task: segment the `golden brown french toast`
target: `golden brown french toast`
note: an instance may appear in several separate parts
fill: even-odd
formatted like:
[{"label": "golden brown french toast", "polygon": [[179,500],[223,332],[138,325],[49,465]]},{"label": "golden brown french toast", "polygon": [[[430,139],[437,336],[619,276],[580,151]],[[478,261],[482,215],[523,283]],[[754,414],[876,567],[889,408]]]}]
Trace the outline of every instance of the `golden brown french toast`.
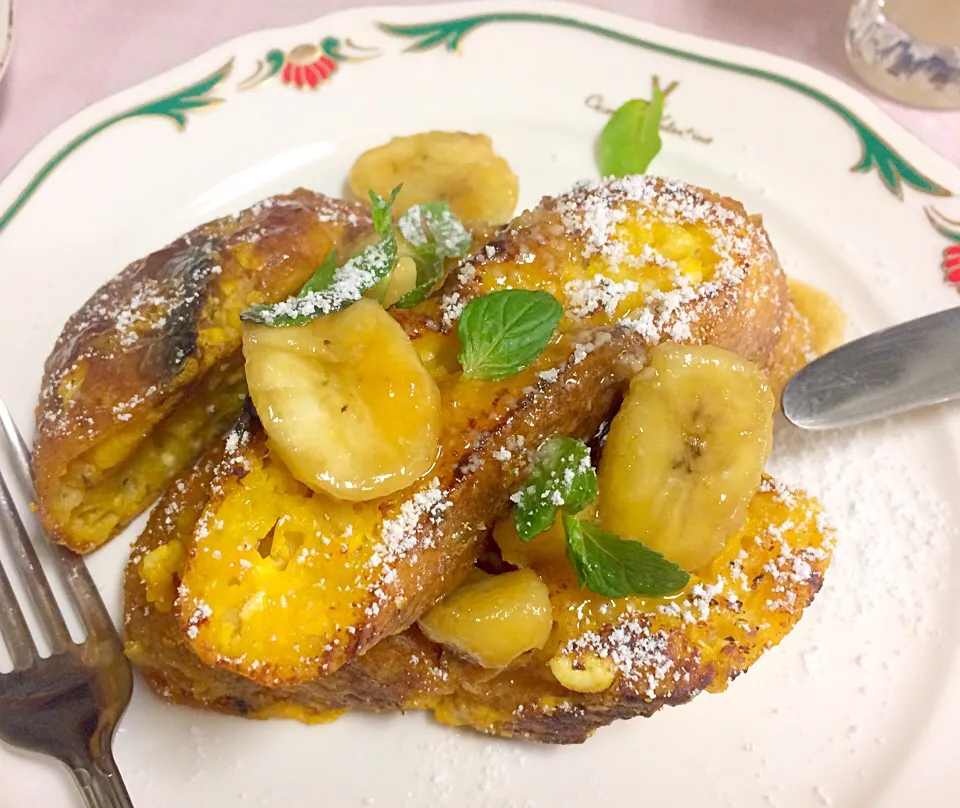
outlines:
[{"label": "golden brown french toast", "polygon": [[518,665],[493,675],[480,669],[461,674],[457,692],[442,696],[431,706],[440,721],[496,734],[560,743],[582,742],[598,727],[618,719],[650,715],[664,706],[684,703],[703,691],[720,692],[793,628],[820,588],[832,555],[833,531],[823,523],[822,508],[816,499],[766,478],[749,506],[745,526],[728,538],[721,553],[676,596],[665,598],[624,597],[614,600],[580,589],[563,552],[563,539],[550,530],[526,545],[505,542],[504,555],[535,570],[549,587],[555,623],[549,642]]},{"label": "golden brown french toast", "polygon": [[163,496],[133,550],[125,581],[126,651],[153,690],[167,700],[252,718],[287,717],[314,723],[332,719],[345,709],[381,710],[432,709],[440,721],[492,733],[558,743],[582,742],[597,728],[620,718],[649,715],[666,705],[684,703],[705,689],[717,693],[787,634],[817,592],[830,557],[832,538],[815,499],[767,480],[750,505],[746,526],[728,540],[722,553],[679,596],[668,599],[625,598],[614,601],[577,588],[556,533],[548,531],[525,546],[501,537],[505,556],[538,573],[548,585],[556,624],[546,645],[499,672],[481,668],[427,640],[416,627],[386,638],[336,673],[293,687],[268,688],[236,673],[203,663],[191,648],[171,609],[196,521],[212,493],[215,473],[244,472],[220,451],[214,451],[193,469],[183,473]]},{"label": "golden brown french toast", "polygon": [[155,498],[173,476],[192,461],[235,420],[247,392],[242,365],[240,312],[253,303],[277,301],[297,292],[333,248],[344,253],[371,230],[370,214],[363,207],[300,189],[291,194],[268,199],[239,214],[206,224],[127,268],[101,288],[67,322],[46,364],[37,412],[33,467],[40,518],[52,538],[76,551],[88,553],[112,537]]},{"label": "golden brown french toast", "polygon": [[567,194],[544,198],[536,209],[522,213],[453,274],[434,302],[437,318],[446,330],[452,329],[465,305],[474,298],[502,288],[536,289],[549,292],[563,304],[566,314],[560,330],[615,322],[640,334],[648,345],[665,340],[718,345],[767,366],[776,344],[787,301],[786,280],[765,230],[737,201],[697,187],[643,175],[580,184]]},{"label": "golden brown french toast", "polygon": [[[583,185],[522,215],[450,276],[438,295],[413,310],[396,314],[441,390],[443,418],[439,457],[432,471],[411,487],[381,500],[354,503],[314,492],[293,477],[255,429],[236,447],[247,469],[245,476],[226,475],[202,517],[189,550],[176,612],[199,658],[269,686],[289,686],[327,675],[406,626],[461,581],[475,562],[488,526],[504,512],[532,451],[545,438],[557,434],[586,439],[615,412],[627,378],[643,359],[645,348],[663,339],[717,344],[766,365],[773,353],[786,300],[785,280],[765,231],[750,221],[738,203],[696,188],[649,177],[631,177]],[[502,287],[549,290],[565,309],[554,340],[533,365],[501,382],[482,382],[459,373],[455,324],[468,299]],[[272,628],[278,622],[290,628],[278,635]]]},{"label": "golden brown french toast", "polygon": [[[442,649],[426,640],[416,628],[384,640],[352,664],[331,675],[294,688],[265,688],[238,674],[202,663],[190,646],[175,617],[173,607],[186,556],[199,517],[215,490],[214,478],[243,471],[235,456],[226,456],[223,444],[210,450],[198,464],[180,474],[159,501],[132,552],[126,571],[124,591],[126,651],[152,689],[168,700],[232,714],[258,718],[281,716],[319,722],[347,707],[381,710],[409,708],[414,697],[428,698],[451,691],[451,684],[442,659]],[[249,426],[251,415],[246,413],[232,434],[239,436]]]}]

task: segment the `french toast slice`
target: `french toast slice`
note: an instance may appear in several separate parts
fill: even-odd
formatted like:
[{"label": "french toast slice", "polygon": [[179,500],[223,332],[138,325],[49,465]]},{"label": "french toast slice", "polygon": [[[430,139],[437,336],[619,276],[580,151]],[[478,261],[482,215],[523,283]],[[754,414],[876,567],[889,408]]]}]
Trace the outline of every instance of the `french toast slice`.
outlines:
[{"label": "french toast slice", "polygon": [[794,627],[819,590],[832,557],[834,534],[817,499],[765,477],[749,506],[745,525],[727,540],[721,553],[676,596],[665,598],[626,597],[614,600],[580,589],[557,536],[549,532],[514,548],[513,560],[535,570],[549,587],[555,622],[550,641],[521,664],[493,675],[481,669],[460,669],[456,692],[440,696],[430,705],[439,721],[456,726],[464,725],[492,734],[558,743],[584,742],[595,729],[619,719],[651,715],[663,707],[685,703],[701,692],[721,692]]},{"label": "french toast slice", "polygon": [[[124,587],[126,652],[152,689],[167,700],[230,714],[259,718],[282,716],[320,723],[347,708],[378,710],[407,709],[416,698],[429,699],[452,690],[441,647],[429,642],[416,628],[383,640],[362,657],[333,674],[293,688],[266,688],[237,673],[204,664],[191,648],[186,635],[180,629],[173,608],[187,552],[197,522],[215,490],[215,479],[232,472],[244,472],[223,444],[212,448],[195,466],[182,472],[159,500],[133,550],[126,570]],[[242,414],[234,436],[249,428],[252,418],[249,409]]]},{"label": "french toast slice", "polygon": [[67,321],[45,366],[36,418],[33,469],[40,518],[52,538],[78,552],[87,553],[106,542],[152,502],[173,476],[189,464],[236,419],[246,394],[242,362],[240,312],[256,302],[274,302],[296,293],[332,249],[345,253],[373,229],[369,213],[361,206],[299,189],[289,195],[270,198],[239,214],[208,223],[128,267],[101,288]]},{"label": "french toast slice", "polygon": [[499,671],[484,670],[426,639],[416,626],[380,641],[363,655],[328,676],[291,687],[266,687],[230,670],[205,664],[194,652],[176,619],[172,606],[195,525],[214,490],[213,479],[237,463],[220,448],[180,476],[160,500],[131,555],[125,578],[125,649],[153,691],[170,701],[250,718],[288,717],[311,723],[328,721],[349,709],[376,711],[430,709],[444,723],[467,726],[488,733],[554,743],[580,743],[599,727],[623,718],[651,715],[663,706],[684,703],[703,691],[719,692],[790,631],[818,591],[832,551],[832,532],[825,526],[817,500],[767,479],[749,507],[747,521],[712,564],[677,597],[669,599],[624,598],[613,601],[577,588],[561,548],[550,544],[556,537],[545,534],[507,555],[537,571],[546,582],[557,621],[547,645]]},{"label": "french toast slice", "polygon": [[[580,186],[520,216],[450,275],[439,293],[416,309],[395,313],[439,385],[444,406],[440,456],[433,470],[412,487],[384,499],[352,504],[310,491],[290,475],[255,426],[233,444],[247,471],[227,474],[214,482],[216,492],[200,519],[188,553],[176,609],[181,626],[201,660],[272,687],[288,687],[329,674],[412,623],[427,608],[459,584],[475,562],[490,524],[509,507],[509,498],[526,469],[528,454],[546,438],[558,434],[587,439],[615,412],[630,374],[643,364],[645,348],[663,339],[726,346],[766,367],[775,349],[787,296],[784,276],[764,230],[750,220],[739,203],[697,188],[649,177],[629,177]],[[502,288],[540,289],[552,293],[565,309],[553,342],[529,368],[502,382],[483,382],[463,377],[457,363],[456,319],[469,299]]]}]

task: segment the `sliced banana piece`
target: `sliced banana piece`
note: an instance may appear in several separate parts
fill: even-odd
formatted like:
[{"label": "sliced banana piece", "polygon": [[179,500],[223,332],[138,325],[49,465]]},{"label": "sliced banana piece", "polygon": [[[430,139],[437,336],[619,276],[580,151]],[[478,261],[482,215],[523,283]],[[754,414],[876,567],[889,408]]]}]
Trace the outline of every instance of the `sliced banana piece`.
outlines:
[{"label": "sliced banana piece", "polygon": [[417,270],[416,264],[410,256],[399,258],[392,272],[388,275],[376,286],[364,293],[366,297],[380,301],[383,308],[388,309],[416,286]]},{"label": "sliced banana piece", "polygon": [[376,302],[363,299],[343,311],[317,318],[301,326],[277,327],[244,323],[243,344],[249,392],[269,438],[272,451],[276,451],[295,477],[313,489],[345,500],[366,500],[393,494],[428,472],[437,459],[441,421],[439,390],[401,326]]},{"label": "sliced banana piece", "polygon": [[560,512],[551,526],[527,542],[521,541],[518,535],[512,511],[508,516],[499,520],[494,526],[493,537],[500,551],[502,559],[509,564],[521,568],[532,568],[539,569],[545,566],[556,563],[568,564],[566,553],[567,541]]},{"label": "sliced banana piece", "polygon": [[722,549],[728,536],[743,525],[748,504],[759,487],[763,467],[772,447],[774,397],[759,367],[729,351],[707,346],[683,346],[666,342],[652,350],[648,366],[633,379],[623,406],[613,420],[599,466],[599,518],[601,526],[626,538],[638,539],[692,573],[705,565]]},{"label": "sliced banana piece", "polygon": [[404,185],[393,208],[399,214],[413,205],[437,200],[447,201],[456,216],[465,221],[478,220],[500,224],[510,220],[516,207],[519,188],[518,178],[504,159],[495,154],[490,138],[484,135],[455,132],[432,131],[424,133],[394,138],[387,143],[363,153],[352,166],[349,177],[350,190],[359,198],[366,201],[370,188],[384,196],[400,183]]},{"label": "sliced banana piece", "polygon": [[553,621],[548,587],[534,571],[527,568],[492,576],[475,569],[463,584],[422,616],[419,621],[420,628],[429,639],[447,646],[487,668],[503,667],[525,652],[543,647],[549,637]]}]

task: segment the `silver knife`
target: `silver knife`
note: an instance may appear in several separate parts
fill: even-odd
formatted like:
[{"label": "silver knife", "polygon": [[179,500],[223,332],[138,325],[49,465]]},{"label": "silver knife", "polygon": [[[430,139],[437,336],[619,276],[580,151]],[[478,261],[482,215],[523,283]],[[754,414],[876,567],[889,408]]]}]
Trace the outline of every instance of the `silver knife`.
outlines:
[{"label": "silver knife", "polygon": [[803,429],[820,430],[848,426],[960,397],[960,307],[920,318],[852,341],[818,358],[795,375],[784,388],[781,399],[782,410],[787,419]]}]

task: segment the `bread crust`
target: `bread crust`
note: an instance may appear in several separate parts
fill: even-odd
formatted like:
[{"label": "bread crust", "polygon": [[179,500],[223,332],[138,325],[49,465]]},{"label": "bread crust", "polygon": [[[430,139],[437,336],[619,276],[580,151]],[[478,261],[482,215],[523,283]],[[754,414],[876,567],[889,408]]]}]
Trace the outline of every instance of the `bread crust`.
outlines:
[{"label": "bread crust", "polygon": [[[36,418],[33,470],[40,518],[52,538],[78,552],[89,552],[112,537],[153,500],[174,473],[193,461],[238,415],[243,391],[239,312],[254,302],[274,302],[297,292],[332,249],[343,250],[370,231],[372,224],[365,208],[301,189],[291,194],[270,198],[239,214],[207,223],[128,267],[98,290],[66,323],[45,365]],[[197,445],[180,448],[187,434],[173,435],[165,449],[169,468],[150,476],[130,466],[131,460],[179,408],[206,396],[215,412],[198,414]],[[112,472],[111,484],[122,490],[116,508],[96,507],[91,494]],[[239,394],[218,401],[217,390],[229,383]]]},{"label": "bread crust", "polygon": [[[447,724],[468,726],[486,733],[552,743],[581,743],[598,728],[618,720],[652,715],[663,707],[685,703],[702,692],[721,692],[791,631],[819,591],[832,557],[834,538],[818,500],[766,477],[749,507],[745,526],[728,540],[723,550],[678,597],[666,599],[630,597],[610,601],[579,589],[564,559],[535,561],[532,565],[549,587],[556,624],[549,643],[516,668],[489,677],[475,670],[459,673],[456,692],[439,697],[432,706],[438,719]],[[610,686],[597,692],[573,692],[562,685],[549,666],[564,659],[576,671],[606,665]]]},{"label": "bread crust", "polygon": [[443,289],[431,302],[434,316],[449,330],[454,329],[460,310],[474,298],[502,288],[539,289],[551,293],[565,306],[567,325],[610,322],[609,298],[601,297],[593,311],[575,320],[569,313],[590,308],[577,293],[598,274],[629,279],[638,258],[659,263],[663,277],[676,270],[677,262],[647,251],[636,233],[618,231],[618,226],[633,219],[644,226],[664,221],[680,226],[704,229],[717,258],[714,277],[689,286],[680,293],[654,294],[640,310],[624,311],[636,295],[622,294],[624,301],[615,307],[613,318],[631,325],[649,346],[663,340],[712,344],[738,353],[766,367],[772,359],[788,303],[787,280],[772,244],[758,217],[748,215],[741,202],[706,189],[656,177],[637,176],[582,184],[557,197],[544,197],[537,208],[527,211],[499,230],[486,247],[476,252],[461,271],[451,275]]},{"label": "bread crust", "polygon": [[[319,721],[329,712],[350,708],[377,710],[399,710],[410,706],[411,699],[435,697],[452,690],[442,659],[443,649],[431,643],[416,629],[386,639],[362,658],[334,674],[296,688],[265,688],[236,673],[203,664],[193,651],[176,620],[171,601],[158,603],[156,591],[151,594],[144,576],[144,560],[153,551],[172,542],[189,543],[195,525],[214,490],[214,480],[236,468],[220,446],[210,451],[197,465],[179,475],[163,495],[133,549],[124,582],[126,651],[152,689],[169,701],[251,718],[281,715]],[[247,428],[253,415],[247,410],[237,428]],[[180,575],[172,571],[172,584],[178,583]]]}]

